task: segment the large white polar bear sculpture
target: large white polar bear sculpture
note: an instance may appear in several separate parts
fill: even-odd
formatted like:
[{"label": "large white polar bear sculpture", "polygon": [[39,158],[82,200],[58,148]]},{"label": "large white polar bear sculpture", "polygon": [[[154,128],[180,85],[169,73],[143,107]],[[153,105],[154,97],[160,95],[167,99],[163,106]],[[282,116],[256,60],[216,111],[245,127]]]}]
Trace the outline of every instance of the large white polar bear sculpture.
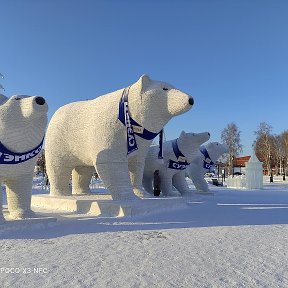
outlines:
[{"label": "large white polar bear sculpture", "polygon": [[211,171],[214,165],[221,155],[228,152],[228,146],[217,142],[211,142],[206,145],[201,146],[199,152],[198,150],[196,157],[192,161],[188,168],[187,168],[185,172],[188,177],[192,180],[194,185],[198,192],[202,192],[205,193],[209,192],[208,185],[204,178],[205,173]]},{"label": "large white polar bear sculpture", "polygon": [[[47,115],[48,107],[44,98],[35,96],[31,97],[22,95],[17,95],[10,98],[0,94],[0,181],[6,185],[6,190],[9,214],[9,218],[18,219],[35,216],[31,209],[31,197],[33,173],[38,154],[41,150],[47,121]],[[0,217],[0,222],[4,221],[2,209],[1,208]],[[0,195],[0,203],[2,208],[2,189]]]},{"label": "large white polar bear sculpture", "polygon": [[164,161],[160,162],[157,157],[159,146],[151,146],[146,157],[143,179],[143,186],[148,193],[153,194],[153,176],[155,170],[159,170],[159,174],[161,179],[161,188],[163,196],[173,196],[172,185],[179,191],[182,196],[190,194],[188,185],[185,179],[185,173],[180,173],[187,168],[189,164],[196,155],[200,145],[209,140],[210,136],[209,132],[199,133],[186,133],[182,131],[179,138],[163,143],[163,149]]},{"label": "large white polar bear sculpture", "polygon": [[126,88],[104,95],[93,100],[71,103],[60,108],[53,116],[48,126],[45,147],[47,171],[50,182],[50,195],[72,195],[69,186],[69,180],[72,171],[72,194],[82,194],[89,193],[89,184],[92,174],[95,169],[114,200],[127,200],[140,199],[136,196],[143,196],[142,181],[145,158],[151,142],[172,117],[183,113],[189,110],[194,102],[193,98],[167,83],[151,80],[147,75],[143,75],[137,82]]}]

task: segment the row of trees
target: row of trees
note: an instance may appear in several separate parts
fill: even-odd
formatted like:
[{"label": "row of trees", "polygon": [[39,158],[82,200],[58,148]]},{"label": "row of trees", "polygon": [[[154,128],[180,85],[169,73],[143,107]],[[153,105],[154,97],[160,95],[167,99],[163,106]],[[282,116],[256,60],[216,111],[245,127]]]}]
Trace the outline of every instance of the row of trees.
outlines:
[{"label": "row of trees", "polygon": [[[272,126],[263,121],[257,128],[254,132],[256,138],[253,145],[255,153],[259,160],[263,162],[264,170],[267,174],[272,174],[272,173],[277,175],[281,174],[286,175],[286,170],[288,158],[288,130],[285,131],[278,135],[272,133]],[[221,134],[221,138],[222,142],[226,144],[229,148],[229,152],[223,157],[222,161],[227,165],[229,173],[230,175],[232,172],[234,159],[242,152],[243,147],[240,136],[241,132],[238,128],[236,124],[232,122],[233,123],[228,124],[226,128],[224,128]]]},{"label": "row of trees", "polygon": [[272,170],[274,170],[274,174],[278,175],[281,174],[286,174],[286,169],[288,157],[288,132],[287,130],[278,135],[272,134],[272,128],[268,123],[263,122],[259,124],[259,129],[255,132],[256,138],[254,146],[256,155],[260,161],[264,163],[264,168],[268,173],[272,174]]}]

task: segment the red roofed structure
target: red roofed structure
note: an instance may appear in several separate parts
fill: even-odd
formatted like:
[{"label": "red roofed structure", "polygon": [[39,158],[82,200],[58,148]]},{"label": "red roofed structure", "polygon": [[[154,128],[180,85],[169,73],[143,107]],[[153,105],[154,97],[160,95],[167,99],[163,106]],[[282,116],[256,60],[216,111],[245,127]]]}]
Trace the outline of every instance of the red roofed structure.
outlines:
[{"label": "red roofed structure", "polygon": [[241,156],[243,157],[238,157],[234,159],[234,167],[245,167],[245,163],[248,162],[251,157],[252,156]]}]

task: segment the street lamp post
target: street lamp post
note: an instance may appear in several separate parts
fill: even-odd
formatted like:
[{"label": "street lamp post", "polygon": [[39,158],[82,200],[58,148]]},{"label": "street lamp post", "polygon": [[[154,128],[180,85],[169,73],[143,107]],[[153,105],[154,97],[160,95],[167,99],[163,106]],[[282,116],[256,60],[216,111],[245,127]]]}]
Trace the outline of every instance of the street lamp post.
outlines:
[{"label": "street lamp post", "polygon": [[283,169],[282,167],[283,171],[283,181],[287,180],[286,179],[285,175],[286,177],[285,172],[286,172],[285,169],[285,157],[283,157],[283,167],[282,165]]},{"label": "street lamp post", "polygon": [[217,169],[218,179],[218,183],[220,180],[220,162],[218,162],[217,165]]},{"label": "street lamp post", "polygon": [[272,164],[271,166],[272,156],[273,155],[269,155],[269,160],[270,158],[269,164],[270,168],[269,166],[270,170],[270,183],[274,182],[273,181]]},{"label": "street lamp post", "polygon": [[234,161],[235,157],[233,155],[231,159],[232,159],[232,177],[234,177]]}]

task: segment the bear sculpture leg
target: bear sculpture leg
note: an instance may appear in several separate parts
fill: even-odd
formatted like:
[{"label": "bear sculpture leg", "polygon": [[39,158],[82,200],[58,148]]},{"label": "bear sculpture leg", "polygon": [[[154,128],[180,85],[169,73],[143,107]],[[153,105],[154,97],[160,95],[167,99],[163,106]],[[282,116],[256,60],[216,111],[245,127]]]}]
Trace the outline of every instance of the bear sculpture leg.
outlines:
[{"label": "bear sculpture leg", "polygon": [[72,168],[67,167],[61,166],[63,167],[58,167],[58,169],[48,169],[51,167],[47,166],[47,172],[49,176],[50,186],[50,195],[57,196],[70,196],[72,193],[69,186],[69,183],[72,171]]},{"label": "bear sculpture leg", "polygon": [[143,198],[147,197],[151,197],[151,195],[142,189],[142,182],[144,169],[144,165],[143,161],[129,161],[128,164],[129,165],[130,177],[133,188],[134,194],[139,197]]},{"label": "bear sculpture leg", "polygon": [[117,163],[113,162],[107,163],[96,163],[96,170],[99,176],[103,182],[105,187],[108,189],[112,196],[112,200],[140,200],[133,192],[133,190],[129,176],[128,166],[128,162],[123,162]]},{"label": "bear sculpture leg", "polygon": [[30,209],[31,205],[31,195],[33,175],[32,173],[24,176],[13,179],[8,179],[5,181],[9,216],[10,219],[19,219],[35,217],[35,213]]},{"label": "bear sculpture leg", "polygon": [[175,174],[172,179],[172,183],[175,188],[182,194],[180,195],[187,197],[192,195],[191,190],[190,192],[189,187],[186,181],[185,176],[185,172],[180,172],[176,174]]},{"label": "bear sculpture leg", "polygon": [[91,194],[90,188],[89,187],[93,173],[94,171],[95,173],[95,168],[93,167],[89,167],[85,166],[87,167],[76,167],[72,172],[72,194],[75,195],[80,195]]},{"label": "bear sculpture leg", "polygon": [[166,197],[172,195],[172,178],[170,174],[168,172],[165,176],[165,174],[160,172],[161,183],[161,187],[162,195]]},{"label": "bear sculpture leg", "polygon": [[200,171],[199,173],[199,168],[193,166],[195,165],[191,164],[191,167],[189,171],[189,175],[198,192],[209,192],[209,188],[207,183]]}]

